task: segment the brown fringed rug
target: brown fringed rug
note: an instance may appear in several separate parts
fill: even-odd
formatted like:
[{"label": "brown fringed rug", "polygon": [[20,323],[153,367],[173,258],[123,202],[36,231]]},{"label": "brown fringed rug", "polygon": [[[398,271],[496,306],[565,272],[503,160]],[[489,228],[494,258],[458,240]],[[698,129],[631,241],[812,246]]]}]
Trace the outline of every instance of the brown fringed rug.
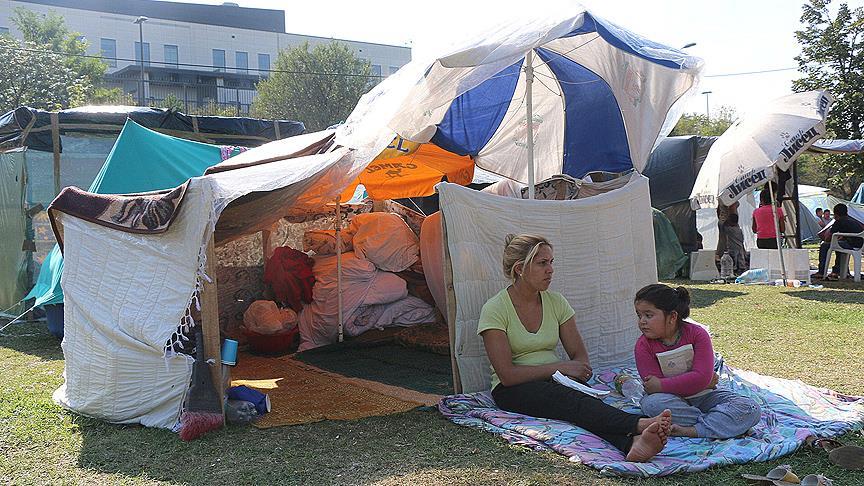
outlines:
[{"label": "brown fringed rug", "polygon": [[255,427],[262,428],[309,423],[325,420],[351,420],[365,417],[385,415],[407,411],[420,406],[436,404],[441,397],[356,378],[349,378],[322,370],[290,358],[269,358],[242,354],[238,360],[238,364],[232,371],[232,386],[244,385],[270,395],[271,411],[254,423]]}]

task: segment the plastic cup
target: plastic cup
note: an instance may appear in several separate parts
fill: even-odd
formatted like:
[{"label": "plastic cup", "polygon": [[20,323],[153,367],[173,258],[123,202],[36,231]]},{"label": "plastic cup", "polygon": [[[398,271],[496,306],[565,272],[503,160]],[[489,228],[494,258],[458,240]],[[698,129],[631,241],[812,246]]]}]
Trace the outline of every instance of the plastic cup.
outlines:
[{"label": "plastic cup", "polygon": [[221,352],[221,358],[222,364],[229,365],[236,365],[238,349],[238,341],[230,339],[225,339],[223,342]]}]

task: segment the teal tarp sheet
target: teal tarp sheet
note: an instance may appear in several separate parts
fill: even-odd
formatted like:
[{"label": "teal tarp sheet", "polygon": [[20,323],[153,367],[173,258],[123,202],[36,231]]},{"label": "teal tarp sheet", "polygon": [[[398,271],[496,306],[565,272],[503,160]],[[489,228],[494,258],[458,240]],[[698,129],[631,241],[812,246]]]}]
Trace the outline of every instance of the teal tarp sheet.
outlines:
[{"label": "teal tarp sheet", "polygon": [[670,279],[675,278],[681,268],[688,262],[688,258],[683,251],[678,239],[677,235],[671,223],[664,213],[652,207],[656,258],[656,262],[659,279]]},{"label": "teal tarp sheet", "polygon": [[[226,152],[223,147],[176,138],[149,130],[128,119],[100,171],[88,189],[92,193],[111,194],[125,194],[160,190],[176,187],[190,178],[202,175],[207,168],[222,161],[223,153],[231,155],[231,151]],[[43,263],[35,286],[25,298],[36,298],[35,306],[63,303],[63,297],[60,281],[63,266],[62,255],[56,245]]]}]

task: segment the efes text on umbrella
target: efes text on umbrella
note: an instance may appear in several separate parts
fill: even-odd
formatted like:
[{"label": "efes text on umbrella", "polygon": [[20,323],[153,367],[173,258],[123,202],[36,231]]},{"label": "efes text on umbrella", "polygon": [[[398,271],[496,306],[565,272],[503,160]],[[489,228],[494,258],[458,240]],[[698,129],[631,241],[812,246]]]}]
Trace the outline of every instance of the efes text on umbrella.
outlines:
[{"label": "efes text on umbrella", "polygon": [[790,144],[780,152],[782,157],[781,161],[783,164],[787,164],[803,149],[811,144],[816,139],[821,138],[821,134],[816,126],[806,131],[799,131],[799,134],[792,138]]},{"label": "efes text on umbrella", "polygon": [[727,198],[733,202],[738,195],[755,187],[767,179],[766,168],[756,170],[752,170],[745,174],[736,178],[734,182],[727,187]]}]

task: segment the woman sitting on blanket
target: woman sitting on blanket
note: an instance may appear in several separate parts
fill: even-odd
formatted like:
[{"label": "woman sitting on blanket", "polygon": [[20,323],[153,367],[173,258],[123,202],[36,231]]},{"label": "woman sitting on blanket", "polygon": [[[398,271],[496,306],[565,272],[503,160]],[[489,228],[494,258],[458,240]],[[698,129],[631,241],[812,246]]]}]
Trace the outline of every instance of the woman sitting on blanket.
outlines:
[{"label": "woman sitting on blanket", "polygon": [[646,394],[641,401],[643,413],[649,414],[668,409],[672,411],[673,419],[670,435],[722,439],[734,437],[745,433],[760,420],[761,408],[751,399],[727,390],[715,388],[718,378],[714,371],[714,354],[710,337],[702,326],[685,321],[690,311],[690,295],[687,289],[682,287],[675,289],[663,284],[651,284],[638,291],[635,298],[635,305],[639,327],[643,335],[639,338],[635,347],[635,358],[638,371],[643,380]]},{"label": "woman sitting on blanket", "polygon": [[[664,448],[671,423],[671,416],[668,410],[649,418],[624,412],[588,395],[552,381],[551,376],[557,371],[583,382],[593,376],[587,351],[575,323],[574,311],[562,295],[548,290],[553,272],[553,248],[544,237],[524,235],[507,235],[503,260],[504,273],[514,282],[486,302],[481,311],[477,333],[481,335],[492,366],[492,395],[498,406],[504,410],[536,417],[567,421],[594,433],[625,453],[627,461],[647,461]],[[559,338],[571,359],[561,361],[555,351]]]}]

